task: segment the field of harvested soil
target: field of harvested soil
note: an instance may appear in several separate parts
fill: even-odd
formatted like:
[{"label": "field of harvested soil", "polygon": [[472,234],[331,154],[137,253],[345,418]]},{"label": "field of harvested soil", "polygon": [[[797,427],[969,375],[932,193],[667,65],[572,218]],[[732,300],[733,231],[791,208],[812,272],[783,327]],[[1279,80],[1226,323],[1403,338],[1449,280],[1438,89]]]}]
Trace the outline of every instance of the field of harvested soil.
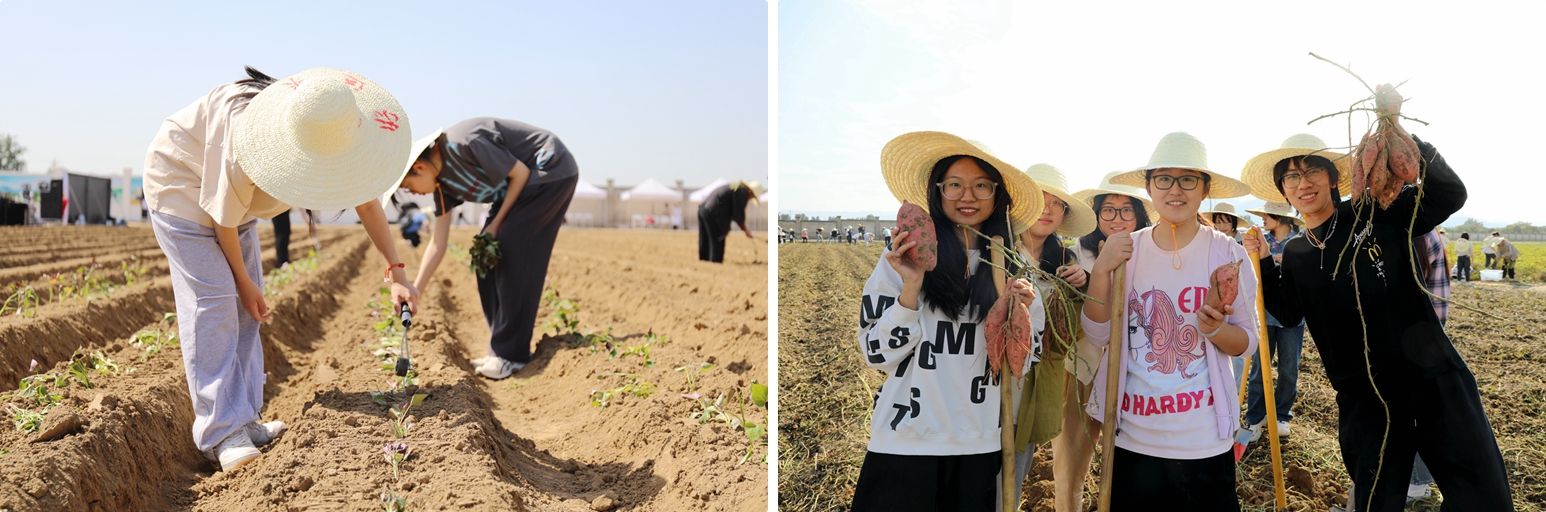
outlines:
[{"label": "field of harvested soil", "polygon": [[[882,245],[791,244],[779,246],[779,494],[779,509],[790,511],[847,510],[865,451],[873,393],[885,376],[864,366],[854,340],[860,293],[882,250]],[[1491,312],[1502,320],[1453,307],[1448,331],[1473,372],[1507,464],[1517,510],[1540,512],[1546,502],[1546,370],[1541,349],[1546,339],[1538,329],[1546,319],[1546,287],[1517,284],[1474,283],[1455,288],[1454,300]],[[1336,437],[1334,394],[1325,378],[1311,340],[1306,340],[1292,434],[1283,444],[1289,510],[1321,512],[1344,503],[1350,482],[1342,468]],[[1271,510],[1273,486],[1265,440],[1253,445],[1238,468],[1239,493],[1244,510]],[[1050,450],[1040,448],[1021,503],[1021,510],[1052,511]],[[1438,510],[1441,496],[1411,504],[1408,510]],[[1100,481],[1093,475],[1086,482],[1086,503],[1092,503]]]},{"label": "field of harvested soil", "polygon": [[[269,274],[266,294],[276,319],[262,330],[267,374],[265,419],[283,419],[291,428],[248,466],[226,474],[195,451],[189,433],[192,413],[174,326],[162,316],[174,309],[165,262],[148,229],[56,227],[0,229],[17,246],[0,251],[0,290],[45,289],[51,276],[96,264],[103,270],[90,294],[59,294],[0,317],[0,406],[7,421],[0,425],[0,510],[383,510],[385,496],[411,510],[765,510],[767,499],[766,405],[754,399],[754,388],[768,381],[766,247],[732,239],[728,264],[697,263],[694,233],[562,230],[551,265],[534,362],[511,379],[495,382],[476,376],[468,360],[486,354],[488,332],[464,255],[474,231],[460,228],[408,334],[416,375],[408,383],[380,364],[394,357],[399,329],[382,315],[380,260],[359,228],[326,228],[319,256]],[[126,281],[118,265],[130,259],[147,270]],[[310,241],[292,239],[292,257],[305,257]],[[414,269],[418,258],[402,242],[399,248]]]}]

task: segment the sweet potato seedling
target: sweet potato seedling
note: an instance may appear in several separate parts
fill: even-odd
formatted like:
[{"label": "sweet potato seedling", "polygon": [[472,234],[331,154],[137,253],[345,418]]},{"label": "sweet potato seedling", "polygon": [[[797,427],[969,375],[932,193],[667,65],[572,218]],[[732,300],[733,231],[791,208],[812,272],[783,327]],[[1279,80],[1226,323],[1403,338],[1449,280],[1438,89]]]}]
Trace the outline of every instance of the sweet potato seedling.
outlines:
[{"label": "sweet potato seedling", "polygon": [[673,369],[686,377],[686,390],[692,390],[697,388],[699,378],[707,372],[713,369],[715,365],[707,362],[701,362],[699,363],[680,366]]},{"label": "sweet potato seedling", "polygon": [[41,427],[45,417],[45,412],[40,412],[18,407],[14,405],[9,405],[14,427],[18,430],[29,434],[37,432]]},{"label": "sweet potato seedling", "polygon": [[408,459],[411,453],[411,449],[407,444],[400,440],[386,443],[383,447],[383,457],[392,469],[394,480],[400,479],[400,467],[402,463]]},{"label": "sweet potato seedling", "polygon": [[487,273],[493,270],[499,261],[500,250],[499,243],[491,234],[479,234],[474,237],[474,241],[469,253],[470,266],[479,279],[486,277]]},{"label": "sweet potato seedling", "polygon": [[11,313],[28,318],[36,317],[36,310],[40,303],[40,298],[33,286],[26,286],[10,294],[0,306],[0,316]]},{"label": "sweet potato seedling", "polygon": [[384,490],[380,497],[383,504],[383,510],[387,512],[405,512],[408,506],[408,502],[406,498],[397,494],[388,488]]},{"label": "sweet potato seedling", "polygon": [[593,390],[590,396],[591,404],[604,409],[617,398],[628,396],[633,396],[641,398],[646,398],[652,395],[656,389],[655,385],[643,380],[637,374],[613,374],[626,377],[625,383],[615,388]]},{"label": "sweet potato seedling", "polygon": [[561,336],[566,335],[579,335],[579,306],[573,301],[561,297],[558,292],[549,289],[544,295],[543,302],[553,309],[544,324],[544,329],[552,329],[555,335]]}]

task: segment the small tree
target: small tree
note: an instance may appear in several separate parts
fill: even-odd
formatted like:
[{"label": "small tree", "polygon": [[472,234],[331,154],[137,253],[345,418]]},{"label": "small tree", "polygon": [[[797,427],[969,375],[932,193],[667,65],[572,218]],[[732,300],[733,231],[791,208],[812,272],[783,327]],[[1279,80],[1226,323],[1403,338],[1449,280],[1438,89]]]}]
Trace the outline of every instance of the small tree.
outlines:
[{"label": "small tree", "polygon": [[26,162],[20,158],[25,151],[25,148],[19,145],[13,136],[7,134],[0,137],[0,171],[24,171],[26,168]]}]

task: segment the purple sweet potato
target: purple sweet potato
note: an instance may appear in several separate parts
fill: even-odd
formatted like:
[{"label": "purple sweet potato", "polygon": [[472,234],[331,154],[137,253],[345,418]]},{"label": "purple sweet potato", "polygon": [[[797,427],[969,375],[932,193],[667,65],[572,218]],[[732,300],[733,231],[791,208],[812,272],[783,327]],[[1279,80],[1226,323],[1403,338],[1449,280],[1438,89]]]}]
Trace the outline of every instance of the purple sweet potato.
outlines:
[{"label": "purple sweet potato", "polygon": [[909,233],[908,241],[917,242],[915,247],[903,259],[915,264],[923,271],[933,270],[937,266],[938,248],[938,240],[933,221],[927,212],[920,206],[904,202],[897,215],[897,225],[899,230]]}]

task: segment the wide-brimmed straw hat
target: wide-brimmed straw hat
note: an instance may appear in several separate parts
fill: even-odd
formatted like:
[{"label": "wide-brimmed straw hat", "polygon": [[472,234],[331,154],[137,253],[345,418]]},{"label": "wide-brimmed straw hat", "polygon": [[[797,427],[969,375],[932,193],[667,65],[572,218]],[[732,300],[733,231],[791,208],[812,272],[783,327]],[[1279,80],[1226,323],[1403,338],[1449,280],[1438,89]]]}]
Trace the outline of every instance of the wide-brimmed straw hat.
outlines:
[{"label": "wide-brimmed straw hat", "polygon": [[1144,189],[1137,187],[1112,182],[1112,178],[1125,173],[1127,171],[1117,171],[1106,174],[1099,185],[1095,188],[1082,190],[1074,193],[1073,195],[1091,209],[1093,214],[1097,206],[1093,203],[1097,196],[1112,194],[1121,195],[1140,201],[1143,205],[1151,224],[1157,221],[1158,215]]},{"label": "wide-brimmed straw hat", "polygon": [[1261,209],[1245,209],[1246,212],[1265,218],[1266,216],[1271,215],[1292,219],[1295,223],[1302,223],[1302,221],[1296,217],[1295,213],[1290,205],[1280,202],[1268,201]]},{"label": "wide-brimmed straw hat", "polygon": [[1119,174],[1113,178],[1112,182],[1146,189],[1145,177],[1147,171],[1168,168],[1186,169],[1201,172],[1210,176],[1211,185],[1207,197],[1217,199],[1225,199],[1243,196],[1251,192],[1250,188],[1237,179],[1214,171],[1209,168],[1205,145],[1195,137],[1185,132],[1174,132],[1164,136],[1155,147],[1148,164],[1135,170]]},{"label": "wide-brimmed straw hat", "polygon": [[973,156],[986,162],[998,171],[1012,203],[1008,216],[1012,221],[1038,218],[1043,207],[1042,190],[1039,185],[1014,167],[967,140],[948,133],[933,131],[904,133],[890,141],[882,149],[881,164],[883,176],[890,190],[898,200],[915,204],[927,210],[929,188],[935,185],[929,180],[933,168],[940,160],[959,155]]},{"label": "wide-brimmed straw hat", "polygon": [[1319,138],[1314,135],[1301,133],[1293,135],[1284,140],[1280,148],[1262,153],[1248,160],[1241,174],[1241,180],[1249,186],[1253,196],[1268,202],[1287,200],[1279,190],[1273,176],[1273,168],[1282,160],[1298,156],[1313,155],[1324,157],[1333,162],[1339,173],[1337,187],[1339,195],[1346,196],[1350,194],[1352,189],[1353,160],[1349,155],[1328,150],[1326,144]]},{"label": "wide-brimmed straw hat", "polygon": [[[1057,168],[1049,164],[1039,163],[1026,168],[1024,173],[1040,186],[1044,192],[1059,198],[1069,206],[1068,211],[1056,232],[1061,235],[1073,237],[1083,236],[1096,228],[1096,216],[1088,205],[1088,201],[1080,199],[1069,192],[1064,174]],[[1037,217],[1023,220],[1015,218],[1016,224],[1013,229],[1019,234],[1041,218]]]},{"label": "wide-brimmed straw hat", "polygon": [[1204,210],[1199,212],[1211,220],[1213,214],[1222,214],[1231,216],[1237,219],[1240,224],[1246,224],[1247,220],[1239,214],[1236,208],[1232,203],[1226,202],[1217,202],[1213,208],[1208,210]]},{"label": "wide-brimmed straw hat", "polygon": [[298,208],[325,210],[349,209],[375,199],[397,186],[407,170],[400,168],[411,146],[409,119],[398,102],[382,87],[356,74],[338,69],[313,68],[276,81],[252,98],[236,124],[234,151],[238,164],[255,185],[279,201]]}]

